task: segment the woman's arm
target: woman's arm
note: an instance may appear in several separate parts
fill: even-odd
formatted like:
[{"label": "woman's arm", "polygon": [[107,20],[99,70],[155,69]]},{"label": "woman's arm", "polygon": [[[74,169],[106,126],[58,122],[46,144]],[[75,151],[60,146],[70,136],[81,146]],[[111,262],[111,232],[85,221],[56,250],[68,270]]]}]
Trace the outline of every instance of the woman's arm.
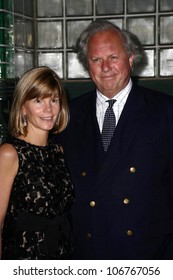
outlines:
[{"label": "woman's arm", "polygon": [[3,144],[0,148],[0,258],[1,260],[2,246],[1,241],[1,237],[3,226],[3,224],[5,217],[9,201],[11,191],[14,179],[17,173],[18,167],[18,156],[16,151],[14,147],[10,144]]}]

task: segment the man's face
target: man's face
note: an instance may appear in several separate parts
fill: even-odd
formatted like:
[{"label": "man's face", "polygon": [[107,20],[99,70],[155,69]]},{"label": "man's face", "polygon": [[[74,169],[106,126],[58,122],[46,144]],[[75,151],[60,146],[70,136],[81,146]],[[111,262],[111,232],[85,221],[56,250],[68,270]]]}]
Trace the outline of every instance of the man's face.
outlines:
[{"label": "man's face", "polygon": [[101,93],[106,96],[110,98],[114,96],[124,88],[127,84],[129,80],[130,76],[130,69],[133,63],[134,55],[132,54],[129,58],[128,56],[120,36],[117,32],[113,30],[103,31],[93,35],[89,40],[88,45],[88,57],[87,55],[88,61],[89,71],[91,78],[94,82]]}]

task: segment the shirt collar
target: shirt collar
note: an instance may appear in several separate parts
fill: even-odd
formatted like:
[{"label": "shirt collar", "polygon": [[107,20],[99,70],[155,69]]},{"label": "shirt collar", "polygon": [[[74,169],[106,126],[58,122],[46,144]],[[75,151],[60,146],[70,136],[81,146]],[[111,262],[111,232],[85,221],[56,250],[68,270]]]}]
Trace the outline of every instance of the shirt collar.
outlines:
[{"label": "shirt collar", "polygon": [[[127,99],[129,93],[132,87],[132,82],[131,77],[128,83],[125,88],[121,90],[118,94],[116,94],[114,98],[116,99],[116,104],[124,100],[125,99]],[[97,90],[96,89],[97,95],[97,104],[98,106],[104,103],[106,103],[104,102],[110,99],[108,98],[102,94],[102,93]]]}]

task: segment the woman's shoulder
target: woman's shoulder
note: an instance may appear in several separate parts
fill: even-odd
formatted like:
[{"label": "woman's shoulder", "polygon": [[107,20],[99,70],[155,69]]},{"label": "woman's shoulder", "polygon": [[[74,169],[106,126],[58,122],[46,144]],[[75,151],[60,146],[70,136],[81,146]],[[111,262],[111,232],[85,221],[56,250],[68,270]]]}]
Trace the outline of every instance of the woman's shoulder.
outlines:
[{"label": "woman's shoulder", "polygon": [[10,143],[4,142],[6,143],[1,144],[0,149],[0,159],[3,160],[15,160],[17,157],[18,159],[17,152],[14,146]]},{"label": "woman's shoulder", "polygon": [[6,174],[6,176],[10,178],[11,177],[15,176],[17,172],[18,168],[18,155],[16,150],[13,145],[8,143],[5,143],[0,146],[0,169],[2,173],[2,174]]}]

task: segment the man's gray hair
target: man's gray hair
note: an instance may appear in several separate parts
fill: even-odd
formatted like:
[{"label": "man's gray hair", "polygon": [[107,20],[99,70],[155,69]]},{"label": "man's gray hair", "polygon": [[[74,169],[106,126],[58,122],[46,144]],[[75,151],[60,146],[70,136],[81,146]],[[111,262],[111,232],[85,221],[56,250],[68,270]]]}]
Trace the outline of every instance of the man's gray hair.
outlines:
[{"label": "man's gray hair", "polygon": [[74,50],[77,54],[78,59],[79,61],[83,66],[85,70],[88,70],[87,53],[88,42],[91,36],[99,32],[104,31],[113,30],[118,33],[121,37],[124,44],[124,46],[127,52],[128,58],[133,52],[134,56],[134,58],[133,65],[137,64],[141,61],[144,54],[142,45],[140,41],[136,35],[131,32],[126,30],[122,30],[117,26],[110,22],[105,20],[98,20],[91,22],[88,26],[80,35],[76,43]]}]

